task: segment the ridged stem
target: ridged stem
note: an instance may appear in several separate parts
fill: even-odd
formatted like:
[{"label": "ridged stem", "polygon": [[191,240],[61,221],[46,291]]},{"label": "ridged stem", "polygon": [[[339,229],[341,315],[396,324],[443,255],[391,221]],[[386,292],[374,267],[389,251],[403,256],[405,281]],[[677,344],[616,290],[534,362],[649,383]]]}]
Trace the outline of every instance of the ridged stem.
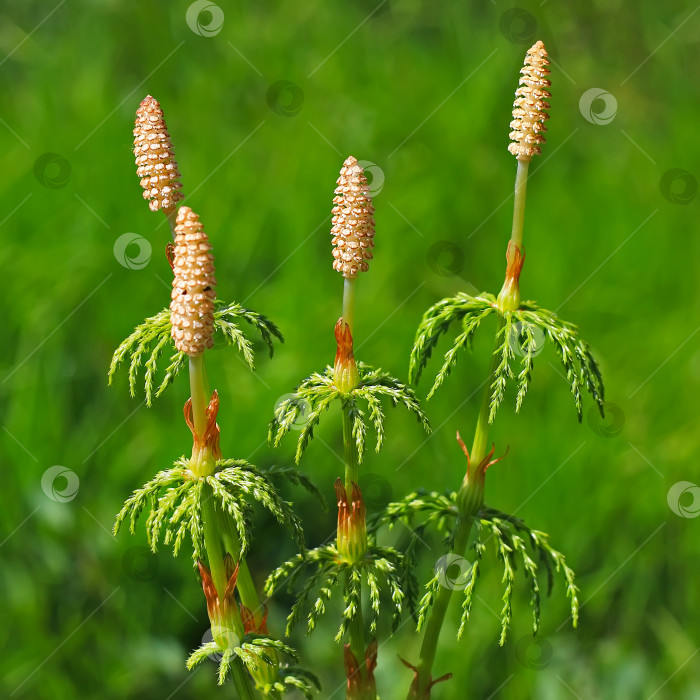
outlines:
[{"label": "ridged stem", "polygon": [[226,551],[230,553],[234,560],[239,562],[239,569],[237,583],[237,588],[241,601],[254,615],[255,622],[258,626],[262,620],[264,612],[245,557],[240,555],[241,550],[240,539],[230,519],[225,514],[221,514],[222,537]]},{"label": "ridged stem", "polygon": [[233,681],[238,693],[239,700],[256,700],[259,696],[251,687],[249,677],[240,658],[236,658],[231,668]]},{"label": "ridged stem", "polygon": [[500,357],[496,354],[495,350],[501,346],[499,335],[502,331],[505,324],[503,317],[499,315],[496,331],[496,336],[494,351],[492,354],[487,382],[482,395],[482,400],[470,456],[470,463],[476,466],[483,460],[487,453],[487,447],[489,427],[489,422],[490,402],[493,382]]},{"label": "ridged stem", "polygon": [[[432,679],[432,669],[442,627],[452,594],[452,589],[441,585],[438,592],[427,622],[417,665],[419,691],[418,698],[429,689]],[[498,362],[498,356],[493,353],[487,381],[484,390],[470,457],[470,465],[476,468],[486,455],[489,426],[489,413],[491,389]],[[454,541],[451,552],[460,558],[464,556],[474,522],[473,513],[461,515],[457,520]],[[498,337],[505,323],[500,315],[496,332],[496,346],[499,346]],[[465,477],[457,498],[459,503],[461,493],[466,487],[467,481]],[[413,700],[416,696],[409,692],[408,699]]]},{"label": "ridged stem", "polygon": [[[343,433],[345,460],[345,486],[348,502],[352,503],[352,482],[358,483],[359,475],[357,452],[357,448],[352,435],[352,426],[349,411],[343,406]],[[364,671],[365,645],[363,616],[361,602],[349,627],[349,641],[351,649],[357,659],[360,666],[360,672]]]},{"label": "ridged stem", "polygon": [[190,387],[193,417],[194,426],[198,436],[201,438],[204,434],[207,424],[206,410],[209,402],[209,390],[203,353],[189,358],[189,367]]},{"label": "ridged stem", "polygon": [[522,250],[522,244],[526,195],[526,190],[530,158],[520,157],[517,161],[517,168],[514,197],[514,206],[513,223],[511,236],[511,240],[515,244]]},{"label": "ridged stem", "polygon": [[178,211],[176,206],[175,208],[171,209],[166,212],[166,217],[168,221],[170,228],[172,237],[174,242],[176,237],[175,226],[176,228],[177,211]]},{"label": "ridged stem", "polygon": [[[218,520],[212,488],[205,482],[202,494],[202,510],[201,514],[205,546],[210,572],[219,600],[223,600],[228,580],[224,558],[222,542],[218,526]],[[203,355],[190,357],[189,369],[193,419],[198,435],[203,435],[206,428],[206,408],[208,404],[209,394]],[[241,700],[255,700],[256,696],[251,686],[250,679],[240,659],[236,658],[231,667],[234,684]],[[235,604],[230,609],[232,627],[234,632],[241,637],[243,636],[243,625],[238,608]]]},{"label": "ridged stem", "polygon": [[343,303],[343,307],[342,316],[345,323],[347,323],[350,328],[351,333],[353,333],[354,323],[355,284],[357,278],[344,278]]},{"label": "ridged stem", "polygon": [[[437,648],[438,640],[451,597],[452,589],[442,586],[438,592],[426,625],[423,641],[417,666],[419,689],[417,698],[423,698],[432,681],[432,669]],[[456,531],[452,552],[460,557],[464,555],[473,523],[473,518],[460,518],[456,525]],[[412,700],[415,696],[409,691],[408,699]]]}]

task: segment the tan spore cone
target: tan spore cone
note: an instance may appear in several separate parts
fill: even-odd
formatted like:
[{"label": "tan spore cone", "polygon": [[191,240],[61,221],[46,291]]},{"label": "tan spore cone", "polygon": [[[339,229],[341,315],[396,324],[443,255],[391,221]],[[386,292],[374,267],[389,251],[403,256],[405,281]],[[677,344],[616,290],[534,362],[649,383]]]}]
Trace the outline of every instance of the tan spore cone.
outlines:
[{"label": "tan spore cone", "polygon": [[342,273],[345,278],[355,278],[359,272],[368,271],[368,261],[373,258],[372,249],[374,245],[375,222],[373,218],[374,210],[366,177],[362,168],[354,157],[350,156],[345,160],[338,179],[333,201],[332,220],[333,268]]},{"label": "tan spore cone", "polygon": [[166,214],[173,211],[182,197],[182,186],[179,181],[180,175],[162,110],[158,101],[149,95],[143,100],[138,108],[134,131],[134,152],[137,171],[143,191],[144,199],[149,200],[149,208],[153,211],[163,210]]},{"label": "tan spore cone", "polygon": [[215,288],[216,284],[214,261],[211,245],[198,216],[189,207],[183,206],[178,211],[175,232],[175,242],[173,258],[173,271],[174,275],[170,306],[172,330],[171,334],[178,350],[192,356],[200,355],[213,345]]},{"label": "tan spore cone", "polygon": [[548,90],[552,83],[546,78],[550,75],[548,54],[542,41],[538,41],[527,52],[516,92],[516,98],[514,102],[513,119],[510,124],[511,130],[510,139],[514,142],[508,145],[508,150],[520,160],[530,160],[532,156],[541,154],[541,144],[545,142],[544,133],[546,129],[545,122],[549,117],[548,111],[550,106],[548,101],[551,96]]}]

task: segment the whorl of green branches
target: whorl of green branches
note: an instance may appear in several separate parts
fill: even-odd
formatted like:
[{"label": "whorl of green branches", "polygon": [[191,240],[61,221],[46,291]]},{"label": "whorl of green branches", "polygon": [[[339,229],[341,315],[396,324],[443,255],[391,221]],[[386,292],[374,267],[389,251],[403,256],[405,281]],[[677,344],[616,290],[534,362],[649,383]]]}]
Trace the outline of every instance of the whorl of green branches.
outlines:
[{"label": "whorl of green branches", "polygon": [[[480,563],[488,542],[493,541],[496,553],[503,565],[502,581],[504,585],[500,645],[504,644],[511,620],[513,591],[518,565],[522,564],[523,575],[530,588],[530,603],[533,613],[533,634],[539,630],[541,593],[539,577],[543,569],[547,582],[547,594],[551,594],[555,572],[562,572],[566,585],[566,594],[569,599],[573,626],[577,626],[579,606],[574,573],[566,564],[564,556],[549,545],[547,534],[532,529],[520,519],[485,506],[474,518],[476,537],[470,548],[475,553],[471,562],[456,554],[448,554],[447,566],[441,559],[435,569],[434,576],[426,585],[426,591],[417,607],[417,628],[421,629],[440,586],[446,585],[463,593],[462,612],[458,634],[460,640],[470,615],[473,597],[480,572]],[[388,505],[385,511],[373,519],[370,528],[374,533],[383,525],[393,526],[397,522],[403,521],[411,531],[409,549],[417,547],[427,526],[433,526],[445,533],[454,529],[448,521],[459,516],[455,493],[413,492],[403,499]],[[450,582],[447,569],[452,561],[468,564],[468,569],[461,572],[458,582]],[[421,524],[415,527],[414,520],[421,517]],[[445,544],[452,545],[448,537]]]},{"label": "whorl of green branches", "polygon": [[[440,387],[455,365],[460,349],[471,347],[474,335],[484,319],[493,314],[500,315],[504,322],[498,331],[494,353],[497,363],[490,390],[489,423],[493,421],[504,398],[508,380],[513,378],[517,382],[516,412],[519,411],[530,384],[536,355],[541,351],[541,342],[547,339],[553,344],[565,371],[579,420],[582,420],[582,390],[588,390],[603,416],[604,390],[601,373],[588,345],[580,337],[576,326],[560,319],[553,312],[540,308],[533,302],[523,302],[517,311],[500,311],[494,295],[483,293],[476,297],[460,292],[454,297],[441,300],[426,311],[418,328],[409,363],[409,382],[417,383],[442,335],[446,334],[453,323],[461,323],[461,329],[452,346],[444,355],[444,360],[429,392],[428,399]],[[520,369],[516,375],[511,365],[517,355],[521,356]]]},{"label": "whorl of green branches", "polygon": [[[303,422],[296,448],[295,459],[297,464],[313,435],[313,430],[318,424],[322,415],[336,399],[340,401],[343,408],[348,410],[352,424],[352,435],[356,444],[360,464],[366,450],[366,437],[369,424],[374,428],[376,435],[375,451],[380,452],[384,438],[384,413],[380,399],[388,398],[394,406],[402,404],[415,415],[426,431],[430,432],[430,424],[413,390],[382,370],[373,368],[361,362],[358,364],[359,384],[355,389],[345,393],[339,391],[334,384],[334,369],[328,365],[323,374],[315,373],[300,383],[292,394],[277,405],[268,432],[268,441],[276,447],[293,426]],[[367,405],[365,409],[361,409],[361,401]]]},{"label": "whorl of green branches", "polygon": [[[154,553],[163,535],[163,545],[173,545],[173,554],[177,556],[185,536],[189,533],[195,560],[205,558],[204,529],[201,513],[204,484],[208,484],[218,512],[227,514],[234,524],[241,544],[241,554],[245,553],[249,546],[252,503],[257,501],[272,514],[279,523],[289,529],[298,547],[304,549],[304,537],[300,521],[287,501],[281,499],[265,473],[244,460],[227,459],[217,461],[214,474],[199,478],[190,471],[188,460],[183,457],[177,461],[172,469],[162,471],[129,497],[118,515],[114,527],[114,535],[118,533],[125,520],[129,519],[129,529],[133,535],[140,514],[146,506],[149,512],[146,524],[148,543]],[[291,470],[286,470],[289,479],[309,483],[308,478],[296,472],[290,477]]]},{"label": "whorl of green branches", "polygon": [[[271,573],[265,584],[265,592],[268,597],[285,585],[291,591],[303,570],[311,566],[316,570],[308,577],[298,593],[296,601],[287,620],[287,636],[308,610],[307,623],[307,634],[313,632],[319,619],[326,611],[326,607],[337,587],[341,589],[344,602],[341,624],[335,639],[339,641],[344,637],[360,605],[362,581],[366,582],[370,595],[370,634],[375,634],[381,611],[381,588],[387,589],[392,605],[392,622],[394,631],[398,626],[404,607],[405,596],[403,590],[406,573],[402,555],[391,547],[369,546],[363,558],[353,564],[343,560],[335,545],[323,545],[317,548],[298,554]],[[418,586],[414,580],[411,585]]]},{"label": "whorl of green branches", "polygon": [[[166,308],[142,323],[119,346],[113,356],[108,375],[110,385],[117,369],[129,357],[129,370],[128,374],[130,393],[132,397],[136,396],[139,373],[143,366],[145,396],[147,405],[152,405],[153,399],[158,398],[186,364],[187,357],[185,353],[177,351],[170,355],[169,362],[159,386],[155,389],[156,374],[161,356],[166,350],[170,352],[175,350],[171,335],[170,310]],[[255,328],[268,348],[270,357],[274,354],[273,339],[283,342],[283,337],[277,326],[264,316],[237,303],[229,304],[217,300],[214,315],[215,332],[222,336],[227,343],[237,348],[250,368],[254,370],[254,352],[252,344],[238,325],[238,321],[245,321]]]},{"label": "whorl of green branches", "polygon": [[229,675],[234,662],[239,659],[253,675],[262,664],[276,666],[278,671],[276,679],[258,688],[267,696],[276,693],[285,693],[297,689],[309,700],[313,697],[314,690],[320,690],[320,683],[314,674],[296,665],[280,664],[268,651],[272,649],[297,659],[298,655],[294,649],[280,641],[261,634],[246,633],[239,645],[232,648],[223,649],[214,641],[204,643],[191,654],[186,663],[187,669],[192,670],[206,659],[219,656],[218,684],[223,685]]}]

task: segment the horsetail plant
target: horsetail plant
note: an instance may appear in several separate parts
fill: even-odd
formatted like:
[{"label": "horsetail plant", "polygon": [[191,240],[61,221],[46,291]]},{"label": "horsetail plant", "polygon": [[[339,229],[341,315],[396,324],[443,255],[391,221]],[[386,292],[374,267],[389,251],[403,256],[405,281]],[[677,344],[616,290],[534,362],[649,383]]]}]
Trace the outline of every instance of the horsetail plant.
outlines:
[{"label": "horsetail plant", "polygon": [[[185,420],[193,439],[191,456],[179,458],[171,469],[163,470],[127,499],[115,522],[115,535],[126,520],[133,535],[140,514],[147,509],[146,532],[150,548],[156,553],[159,544],[172,545],[176,557],[188,535],[195,566],[199,573],[211,626],[212,640],[193,652],[187,662],[189,670],[214,653],[220,657],[218,678],[220,685],[231,675],[240,698],[279,697],[286,691],[297,687],[308,699],[318,683],[311,673],[295,665],[280,662],[279,654],[297,658],[296,651],[268,634],[265,611],[251,577],[245,556],[251,544],[251,518],[253,501],[265,507],[279,523],[289,529],[302,552],[305,543],[300,522],[288,503],[279,496],[272,482],[275,470],[264,472],[244,460],[223,458],[220,447],[220,430],[217,422],[219,395],[208,387],[204,353],[213,346],[216,331],[239,349],[252,367],[252,346],[234,321],[241,317],[259,329],[272,354],[272,338],[283,339],[277,327],[262,316],[234,304],[217,304],[215,297],[216,282],[212,247],[198,215],[187,206],[174,207],[182,197],[172,146],[159,105],[150,95],[140,104],[134,134],[138,174],[151,210],[163,210],[173,226],[175,243],[166,250],[174,273],[170,307],[145,321],[116,351],[109,377],[123,360],[130,358],[129,380],[132,396],[142,356],[149,352],[145,380],[147,402],[152,399],[153,379],[159,357],[165,351],[173,352],[160,393],[186,363],[189,367],[190,395],[184,406]],[[303,485],[310,484],[304,476],[288,468],[275,472]]]},{"label": "horsetail plant", "polygon": [[[346,695],[347,700],[376,700],[374,672],[377,662],[376,630],[381,611],[380,587],[387,587],[393,606],[393,628],[397,628],[404,606],[404,578],[413,574],[405,569],[403,556],[392,547],[380,547],[366,529],[366,508],[359,485],[359,467],[365,453],[368,424],[372,424],[376,433],[376,452],[380,451],[384,437],[384,416],[381,399],[386,396],[395,407],[400,403],[413,413],[426,430],[430,430],[429,423],[413,391],[385,372],[355,361],[353,347],[355,287],[358,274],[367,271],[374,244],[374,211],[365,174],[355,158],[351,156],[344,161],[335,192],[332,223],[333,267],[344,276],[343,312],[335,327],[337,350],[334,364],[304,380],[287,399],[278,405],[270,425],[269,441],[276,446],[304,412],[305,424],[300,433],[296,450],[296,463],[300,460],[323,413],[336,401],[340,403],[343,431],[345,474],[335,482],[338,516],[336,541],[299,554],[274,571],[267,580],[265,591],[270,595],[285,584],[292,589],[306,567],[312,568],[312,573],[302,586],[288,619],[288,632],[308,611],[307,632],[312,632],[337,587],[341,589],[344,607],[336,641],[348,640],[344,647],[344,663],[347,680]],[[370,592],[369,626],[365,627],[362,595],[364,585]],[[366,631],[373,638],[366,645]],[[317,600],[310,605],[314,593]]]},{"label": "horsetail plant", "polygon": [[[460,331],[445,358],[430,390],[431,397],[448,376],[461,349],[469,347],[476,331],[487,317],[496,316],[495,345],[479,413],[471,453],[457,433],[458,442],[467,459],[467,472],[458,491],[446,494],[417,492],[390,506],[373,524],[372,530],[401,521],[416,527],[415,519],[423,518],[419,531],[432,524],[444,529],[449,546],[447,554],[439,561],[418,609],[418,628],[424,635],[417,664],[404,663],[415,671],[408,699],[428,698],[434,682],[432,674],[439,637],[454,588],[464,590],[458,638],[464,633],[479,575],[481,559],[488,542],[492,541],[503,566],[504,587],[500,642],[504,644],[511,619],[513,587],[518,562],[530,587],[534,634],[538,632],[540,613],[540,586],[538,577],[541,567],[546,570],[550,591],[555,571],[564,574],[574,627],[578,619],[578,598],[573,572],[566,564],[563,556],[549,545],[547,535],[528,527],[523,521],[484,505],[485,471],[499,460],[493,458],[495,447],[488,450],[488,430],[504,400],[508,380],[515,378],[511,363],[517,353],[522,359],[517,379],[516,412],[520,410],[532,376],[535,356],[544,337],[553,342],[565,369],[580,422],[582,414],[581,390],[585,387],[603,414],[604,391],[601,375],[588,345],[579,338],[577,328],[531,302],[520,302],[520,276],[526,253],[522,243],[528,166],[532,158],[541,153],[549,107],[549,63],[545,46],[540,40],[528,49],[517,88],[508,150],[517,158],[513,224],[506,256],[507,264],[505,281],[498,297],[485,292],[476,296],[462,293],[439,302],[427,310],[418,328],[409,366],[410,381],[417,382],[440,338],[448,332],[452,324],[460,324]],[[463,562],[472,531],[473,561],[457,586],[447,573],[452,563]]]},{"label": "horsetail plant", "polygon": [[[516,94],[508,149],[517,161],[512,232],[507,246],[505,279],[499,295],[458,293],[431,306],[422,317],[409,360],[409,384],[418,382],[441,338],[456,324],[459,330],[428,392],[429,400],[447,379],[462,349],[471,347],[475,333],[490,316],[495,320],[495,343],[470,450],[457,432],[457,442],[467,461],[459,488],[446,493],[420,489],[370,515],[358,483],[371,432],[377,453],[385,440],[385,398],[395,407],[402,403],[428,433],[430,425],[413,389],[382,370],[356,360],[354,345],[356,281],[372,262],[375,232],[374,209],[365,173],[354,157],[345,159],[335,189],[332,212],[333,269],[343,276],[342,314],[335,325],[336,361],[306,378],[274,409],[267,440],[275,449],[292,429],[300,429],[293,460],[298,466],[324,414],[333,406],[340,408],[345,470],[333,483],[338,510],[335,541],[306,550],[300,519],[276,491],[274,480],[283,477],[321,497],[307,476],[290,466],[258,468],[244,460],[225,458],[220,449],[219,393],[208,388],[205,354],[221,340],[236,348],[254,369],[253,345],[239,325],[243,320],[260,334],[272,357],[275,341],[284,341],[276,325],[255,311],[217,299],[213,248],[197,213],[182,204],[183,192],[172,144],[160,106],[150,95],[140,105],[133,137],[137,171],[150,210],[165,213],[174,238],[165,248],[173,273],[170,305],[141,323],[115,351],[109,371],[110,384],[120,366],[128,366],[129,393],[135,397],[142,377],[146,403],[150,406],[187,366],[190,392],[183,414],[192,436],[192,451],[133,492],[116,518],[115,535],[126,521],[134,534],[140,514],[147,512],[145,527],[150,549],[172,545],[175,557],[184,545],[190,548],[206,601],[212,639],[189,655],[188,670],[215,654],[219,658],[218,683],[231,676],[240,699],[277,698],[296,688],[308,699],[319,686],[314,674],[295,664],[296,651],[269,633],[266,609],[254,584],[246,557],[252,545],[252,507],[257,502],[290,532],[300,552],[271,572],[265,582],[264,595],[271,596],[285,586],[298,592],[287,619],[287,636],[302,619],[310,635],[337,592],[343,600],[336,642],[342,642],[346,700],[376,700],[377,629],[388,607],[395,632],[405,611],[413,616],[423,640],[416,663],[400,659],[413,673],[408,700],[427,700],[434,685],[452,676],[432,677],[438,645],[453,590],[463,591],[457,639],[464,635],[489,542],[503,566],[500,645],[505,644],[512,617],[514,586],[519,573],[529,586],[533,633],[538,634],[542,593],[550,593],[557,573],[564,579],[573,625],[577,626],[579,607],[574,573],[543,532],[531,528],[521,519],[484,504],[486,471],[506,456],[488,443],[489,429],[504,402],[510,384],[515,384],[515,411],[519,413],[533,376],[535,358],[547,338],[561,359],[580,422],[585,389],[603,415],[604,391],[601,374],[591,351],[574,326],[530,301],[521,301],[520,278],[525,259],[523,240],[526,186],[530,160],[540,154],[549,113],[549,60],[540,40],[526,54]],[[423,533],[432,528],[444,537],[446,548],[422,594],[416,573]],[[381,530],[402,522],[412,533],[404,549],[380,544]],[[456,581],[449,570],[464,561],[468,551],[471,561]]]}]

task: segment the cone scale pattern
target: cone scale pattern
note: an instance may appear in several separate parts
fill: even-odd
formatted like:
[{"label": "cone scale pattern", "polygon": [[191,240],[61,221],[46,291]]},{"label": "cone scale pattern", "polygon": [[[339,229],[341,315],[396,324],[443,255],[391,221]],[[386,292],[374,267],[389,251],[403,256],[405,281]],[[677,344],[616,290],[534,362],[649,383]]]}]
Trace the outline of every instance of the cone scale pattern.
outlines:
[{"label": "cone scale pattern", "polygon": [[510,138],[513,142],[508,146],[508,150],[520,160],[530,160],[532,156],[541,154],[540,145],[545,142],[544,133],[546,129],[545,122],[549,117],[548,113],[550,93],[548,89],[552,83],[546,78],[550,73],[548,55],[543,43],[539,40],[527,52],[519,81],[513,112],[513,120],[510,124],[511,131]]},{"label": "cone scale pattern", "polygon": [[372,252],[375,224],[373,217],[374,211],[365,174],[355,158],[351,156],[346,159],[340,172],[333,201],[332,220],[333,268],[342,273],[345,278],[355,278],[359,272],[368,271],[368,261],[373,258]]},{"label": "cone scale pattern", "polygon": [[216,280],[214,274],[214,259],[211,246],[197,215],[188,207],[182,206],[178,211],[175,232],[175,240],[173,266],[174,277],[170,308],[172,329],[171,333],[178,350],[192,356],[200,355],[213,345],[214,322],[213,318]]},{"label": "cone scale pattern", "polygon": [[183,198],[181,185],[179,181],[180,175],[167,128],[159,103],[149,95],[143,100],[138,108],[134,131],[134,152],[138,175],[142,186],[144,199],[149,200],[149,208],[153,211],[163,210],[166,214],[174,210],[178,202]]}]

